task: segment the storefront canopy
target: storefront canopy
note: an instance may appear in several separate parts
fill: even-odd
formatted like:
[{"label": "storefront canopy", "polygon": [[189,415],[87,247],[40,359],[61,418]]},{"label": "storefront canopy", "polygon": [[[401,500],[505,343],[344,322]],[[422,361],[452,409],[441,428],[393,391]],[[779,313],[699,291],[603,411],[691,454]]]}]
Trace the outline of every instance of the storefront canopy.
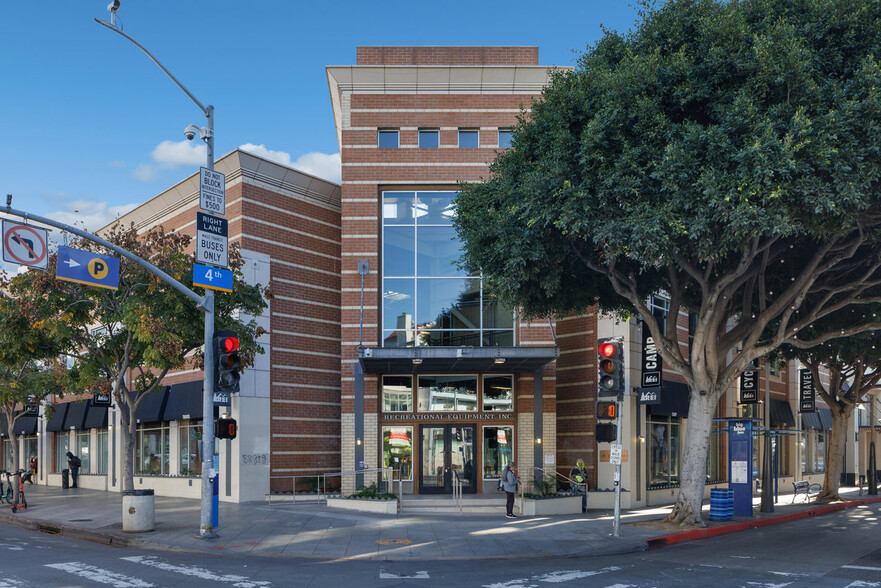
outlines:
[{"label": "storefront canopy", "polygon": [[54,411],[51,417],[48,421],[46,427],[46,432],[57,432],[63,429],[67,413],[70,403],[58,403],[54,405]]},{"label": "storefront canopy", "polygon": [[158,388],[141,399],[136,411],[136,416],[137,422],[145,423],[150,422],[158,422],[163,420],[162,416],[167,399],[169,386]]},{"label": "storefront canopy", "polygon": [[63,425],[63,430],[79,430],[83,429],[87,409],[90,401],[85,400],[68,403],[69,407]]},{"label": "storefront canopy", "polygon": [[17,418],[15,422],[14,429],[15,434],[20,435],[34,435],[37,431],[37,416],[28,414],[29,415],[22,415]]},{"label": "storefront canopy", "polygon": [[108,407],[101,405],[94,405],[90,401],[86,415],[84,426],[85,429],[99,428],[103,428],[107,426],[108,416]]},{"label": "storefront canopy", "polygon": [[198,381],[188,382],[171,385],[162,419],[165,421],[171,421],[183,419],[198,419],[203,417],[203,380]]},{"label": "storefront canopy", "polygon": [[831,430],[832,423],[831,410],[827,408],[818,408],[818,412],[812,413],[801,413],[802,421],[802,425],[804,429],[826,430]]},{"label": "storefront canopy", "polygon": [[656,404],[647,404],[652,415],[657,416],[667,416],[684,418],[688,418],[690,399],[689,390],[686,384],[677,382],[663,381],[661,388],[660,399],[660,403]]},{"label": "storefront canopy", "polygon": [[790,405],[787,401],[771,398],[770,401],[770,423],[772,428],[776,428],[788,426],[795,427],[795,419]]},{"label": "storefront canopy", "polygon": [[491,373],[533,372],[558,358],[559,350],[556,346],[550,347],[465,347],[360,348],[357,352],[363,373]]}]

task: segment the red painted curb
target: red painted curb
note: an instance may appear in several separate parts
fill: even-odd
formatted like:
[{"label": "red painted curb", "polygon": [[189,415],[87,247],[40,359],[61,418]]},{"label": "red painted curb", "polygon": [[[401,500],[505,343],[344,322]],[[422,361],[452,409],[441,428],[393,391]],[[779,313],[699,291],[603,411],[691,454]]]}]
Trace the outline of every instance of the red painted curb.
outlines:
[{"label": "red painted curb", "polygon": [[858,499],[851,501],[819,506],[791,513],[759,519],[737,522],[711,528],[695,529],[652,538],[645,540],[648,549],[654,549],[668,545],[731,533],[800,519],[852,508],[867,504],[881,502],[881,497]]}]

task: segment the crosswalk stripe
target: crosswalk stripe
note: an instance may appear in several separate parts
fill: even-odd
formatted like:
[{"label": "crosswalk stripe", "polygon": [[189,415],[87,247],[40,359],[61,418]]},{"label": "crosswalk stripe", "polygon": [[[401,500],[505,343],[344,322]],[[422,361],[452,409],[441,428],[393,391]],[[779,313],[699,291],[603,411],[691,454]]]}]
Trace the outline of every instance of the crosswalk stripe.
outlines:
[{"label": "crosswalk stripe", "polygon": [[881,567],[860,566],[852,565],[843,565],[842,568],[851,569],[861,570],[876,571],[881,571]]},{"label": "crosswalk stripe", "polygon": [[48,564],[44,566],[67,572],[90,580],[96,582],[109,585],[115,588],[152,588],[154,584],[133,577],[103,569],[90,565],[78,562],[66,562],[68,563]]},{"label": "crosswalk stripe", "polygon": [[159,560],[154,556],[133,556],[131,557],[123,557],[122,560],[145,565],[165,571],[173,572],[208,580],[231,583],[237,588],[255,588],[271,586],[271,582],[251,580],[244,576],[229,574],[223,575],[219,575],[204,568],[189,566],[183,566],[166,563]]}]

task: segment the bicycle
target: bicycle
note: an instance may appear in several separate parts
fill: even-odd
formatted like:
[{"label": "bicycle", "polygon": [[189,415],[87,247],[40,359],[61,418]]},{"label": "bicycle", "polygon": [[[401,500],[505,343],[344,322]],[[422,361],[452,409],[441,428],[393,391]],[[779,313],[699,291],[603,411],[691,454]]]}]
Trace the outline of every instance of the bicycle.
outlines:
[{"label": "bicycle", "polygon": [[13,501],[14,492],[12,484],[10,480],[10,473],[5,470],[0,470],[0,475],[6,474],[7,484],[7,488],[5,492],[4,490],[2,478],[0,478],[0,503],[4,500],[11,505]]}]

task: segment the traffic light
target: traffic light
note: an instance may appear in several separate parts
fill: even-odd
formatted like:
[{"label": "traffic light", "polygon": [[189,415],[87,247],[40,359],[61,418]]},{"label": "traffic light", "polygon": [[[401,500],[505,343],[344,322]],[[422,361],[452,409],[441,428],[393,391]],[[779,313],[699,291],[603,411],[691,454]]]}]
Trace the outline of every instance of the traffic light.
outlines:
[{"label": "traffic light", "polygon": [[595,438],[598,443],[615,443],[617,440],[617,426],[613,423],[597,423],[595,433]]},{"label": "traffic light", "polygon": [[596,405],[596,418],[599,420],[616,420],[618,415],[617,408],[617,403],[608,401],[598,401]]},{"label": "traffic light", "polygon": [[215,423],[215,438],[222,439],[235,439],[237,434],[237,423],[235,419],[229,418],[219,418]]},{"label": "traffic light", "polygon": [[235,393],[240,391],[240,375],[239,371],[241,363],[239,353],[239,341],[236,333],[231,331],[216,331],[213,338],[214,356],[214,392],[229,393]]},{"label": "traffic light", "polygon": [[603,338],[598,340],[597,350],[598,354],[598,397],[618,396],[624,392],[624,357],[623,342],[621,338]]}]

